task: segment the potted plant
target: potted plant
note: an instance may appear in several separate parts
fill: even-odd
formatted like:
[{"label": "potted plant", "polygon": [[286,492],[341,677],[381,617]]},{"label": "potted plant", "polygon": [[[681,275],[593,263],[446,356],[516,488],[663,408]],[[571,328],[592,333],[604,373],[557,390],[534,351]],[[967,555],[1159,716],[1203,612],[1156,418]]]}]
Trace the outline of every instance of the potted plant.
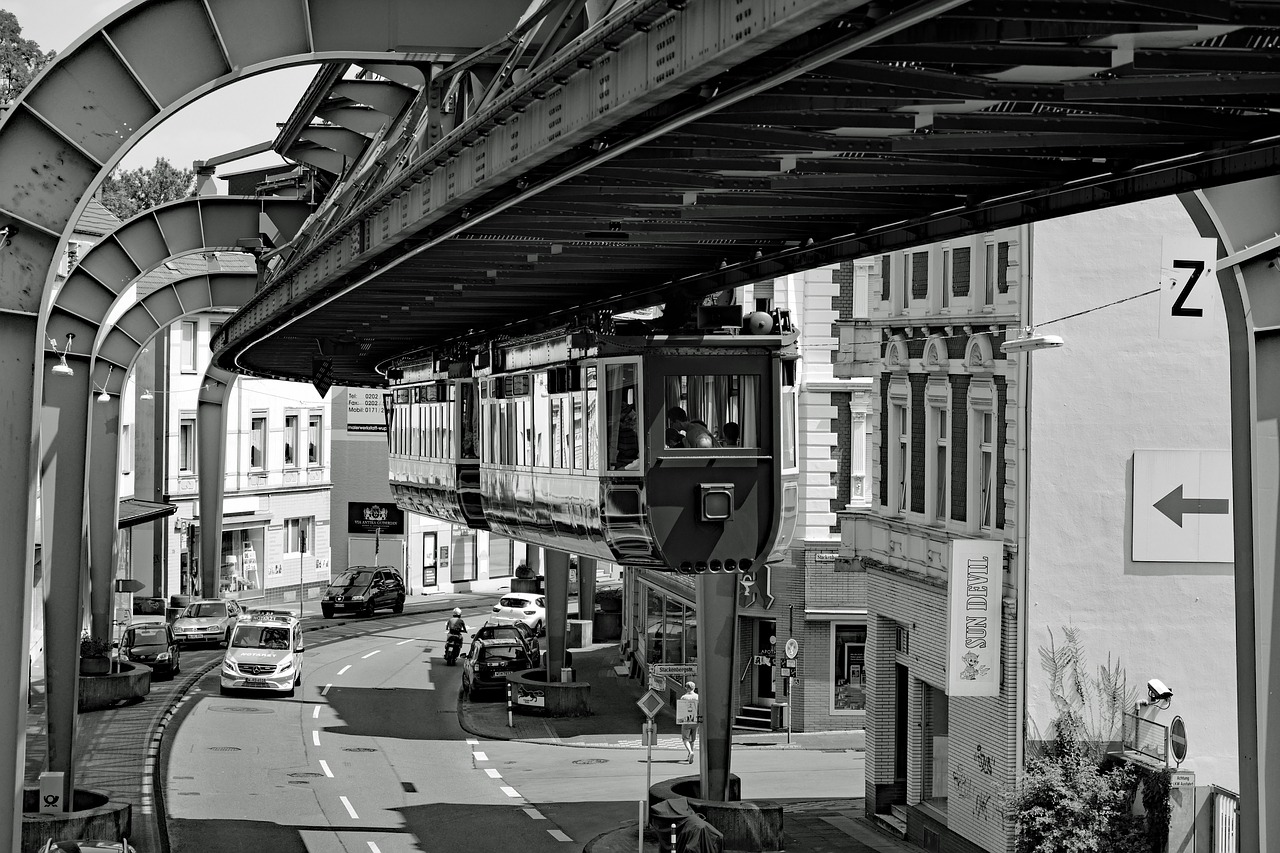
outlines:
[{"label": "potted plant", "polygon": [[80,644],[80,659],[79,670],[81,675],[105,675],[111,671],[110,645],[103,641],[96,639],[87,633],[82,636]]},{"label": "potted plant", "polygon": [[603,589],[597,591],[595,597],[595,603],[598,610],[603,612],[620,613],[622,608],[622,589],[618,587]]}]

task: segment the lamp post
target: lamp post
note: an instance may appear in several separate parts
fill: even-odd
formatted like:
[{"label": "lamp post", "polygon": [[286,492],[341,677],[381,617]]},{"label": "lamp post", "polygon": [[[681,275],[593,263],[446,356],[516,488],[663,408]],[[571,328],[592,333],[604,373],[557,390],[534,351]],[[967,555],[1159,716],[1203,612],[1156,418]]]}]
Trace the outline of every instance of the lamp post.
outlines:
[{"label": "lamp post", "polygon": [[305,556],[307,544],[307,532],[305,527],[300,521],[299,529],[299,619],[303,618],[304,592],[304,584],[303,577],[305,562]]}]

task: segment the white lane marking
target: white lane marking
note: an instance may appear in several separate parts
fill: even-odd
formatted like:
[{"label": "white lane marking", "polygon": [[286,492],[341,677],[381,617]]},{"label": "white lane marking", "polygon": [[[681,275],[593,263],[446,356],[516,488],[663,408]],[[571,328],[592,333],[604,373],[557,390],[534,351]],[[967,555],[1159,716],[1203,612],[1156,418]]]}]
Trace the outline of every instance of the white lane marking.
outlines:
[{"label": "white lane marking", "polygon": [[495,769],[491,768],[486,768],[485,771],[489,778],[497,779],[501,779],[502,777],[499,771]]},{"label": "white lane marking", "polygon": [[328,682],[320,692],[320,696],[325,696],[332,686],[332,684]]},{"label": "white lane marking", "polygon": [[415,642],[417,638],[411,638],[399,642],[395,645],[403,645],[411,642]]},{"label": "white lane marking", "polygon": [[319,764],[325,776],[330,778],[334,778],[334,775],[329,766],[324,759],[319,760]]},{"label": "white lane marking", "polygon": [[338,671],[337,675],[341,676],[348,671],[351,667],[351,665],[347,665]]},{"label": "white lane marking", "polygon": [[340,796],[341,801],[345,807],[352,819],[359,819],[359,816],[346,796]]},{"label": "white lane marking", "polygon": [[322,706],[316,705],[313,710],[313,719],[319,718],[318,717]]},{"label": "white lane marking", "polygon": [[472,738],[468,738],[465,742],[469,745],[479,745],[479,740]]},{"label": "white lane marking", "polygon": [[365,655],[361,659],[367,659],[377,654],[382,650],[376,649]]},{"label": "white lane marking", "polygon": [[486,753],[479,751],[474,751],[473,756],[476,761],[488,761]]},{"label": "white lane marking", "polygon": [[558,841],[565,842],[572,842],[573,839],[559,829],[551,829],[547,832]]},{"label": "white lane marking", "polygon": [[319,730],[313,730],[312,734],[313,736],[313,745],[318,747],[320,744]]},{"label": "white lane marking", "polygon": [[509,797],[515,798],[519,798],[522,796],[515,789],[509,786],[501,786],[501,790]]},{"label": "white lane marking", "polygon": [[380,848],[372,841],[368,841],[367,843],[371,853],[381,853]]},{"label": "white lane marking", "polygon": [[533,820],[546,820],[546,817],[540,813],[537,809],[531,808],[526,808],[522,810]]}]

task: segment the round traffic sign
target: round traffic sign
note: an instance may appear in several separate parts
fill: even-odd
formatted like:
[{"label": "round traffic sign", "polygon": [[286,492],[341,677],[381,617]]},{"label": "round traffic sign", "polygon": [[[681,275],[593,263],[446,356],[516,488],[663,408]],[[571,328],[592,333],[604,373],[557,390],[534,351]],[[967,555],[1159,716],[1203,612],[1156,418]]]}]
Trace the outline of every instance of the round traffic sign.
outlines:
[{"label": "round traffic sign", "polygon": [[799,646],[798,641],[794,638],[790,638],[786,641],[784,649],[786,657],[789,659],[794,659],[798,656]]},{"label": "round traffic sign", "polygon": [[1187,738],[1184,721],[1180,716],[1175,716],[1170,725],[1170,741],[1171,751],[1175,760],[1179,764],[1185,760],[1187,752]]}]

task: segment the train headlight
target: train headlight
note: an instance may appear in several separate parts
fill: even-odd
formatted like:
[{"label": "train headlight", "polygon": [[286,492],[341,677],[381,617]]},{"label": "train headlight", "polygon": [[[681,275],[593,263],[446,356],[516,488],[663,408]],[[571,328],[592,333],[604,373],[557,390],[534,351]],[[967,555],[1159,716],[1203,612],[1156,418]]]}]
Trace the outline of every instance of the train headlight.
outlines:
[{"label": "train headlight", "polygon": [[700,512],[702,521],[726,521],[732,517],[734,502],[734,485],[721,483],[711,484],[704,483],[700,486],[701,491]]}]

